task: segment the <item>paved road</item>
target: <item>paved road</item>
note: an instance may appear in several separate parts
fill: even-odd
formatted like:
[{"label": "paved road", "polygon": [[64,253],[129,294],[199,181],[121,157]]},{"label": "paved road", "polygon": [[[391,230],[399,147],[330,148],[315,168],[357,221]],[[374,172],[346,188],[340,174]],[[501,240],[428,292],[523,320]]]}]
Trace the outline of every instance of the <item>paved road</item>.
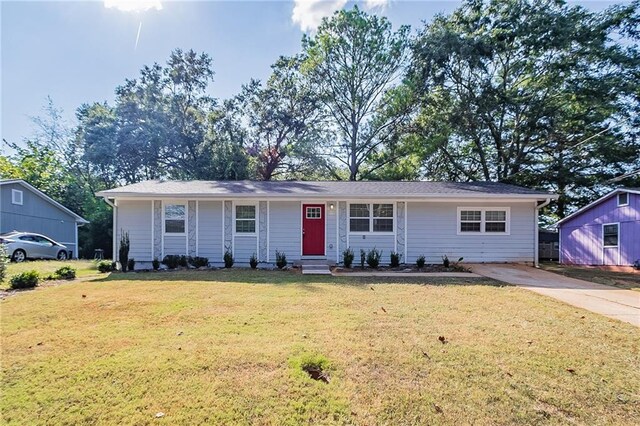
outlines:
[{"label": "paved road", "polygon": [[567,277],[550,272],[523,265],[509,264],[475,264],[469,265],[474,273],[505,282],[517,285],[521,287],[556,299],[575,306],[640,327],[640,292],[626,290]]}]

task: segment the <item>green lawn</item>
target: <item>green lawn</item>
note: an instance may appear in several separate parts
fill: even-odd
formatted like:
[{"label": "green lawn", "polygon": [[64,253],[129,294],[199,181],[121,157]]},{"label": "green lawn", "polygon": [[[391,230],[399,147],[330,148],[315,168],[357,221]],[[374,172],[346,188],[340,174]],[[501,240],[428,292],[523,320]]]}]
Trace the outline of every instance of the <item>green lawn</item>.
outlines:
[{"label": "green lawn", "polygon": [[[444,280],[391,282],[383,280],[302,276],[293,272],[232,271],[119,274],[16,294],[0,302],[2,367],[0,409],[5,424],[252,424],[264,425],[299,424],[537,424],[541,423],[640,424],[640,331],[633,326],[571,307],[525,290],[488,281],[468,279],[456,285]],[[313,380],[299,368],[305,359],[323,359],[330,383]]]},{"label": "green lawn", "polygon": [[77,277],[86,277],[98,274],[95,262],[87,260],[69,260],[65,261],[49,260],[40,260],[36,261],[28,261],[20,263],[10,262],[7,268],[7,278],[4,283],[0,283],[0,290],[4,290],[9,288],[9,280],[11,276],[30,270],[37,270],[42,277],[44,277],[51,274],[63,266],[70,266],[76,269]]},{"label": "green lawn", "polygon": [[573,278],[579,279],[601,284],[613,286],[625,289],[640,291],[640,272],[631,273],[606,270],[599,269],[594,267],[585,267],[565,265],[561,265],[555,262],[541,262],[540,266],[545,270]]}]

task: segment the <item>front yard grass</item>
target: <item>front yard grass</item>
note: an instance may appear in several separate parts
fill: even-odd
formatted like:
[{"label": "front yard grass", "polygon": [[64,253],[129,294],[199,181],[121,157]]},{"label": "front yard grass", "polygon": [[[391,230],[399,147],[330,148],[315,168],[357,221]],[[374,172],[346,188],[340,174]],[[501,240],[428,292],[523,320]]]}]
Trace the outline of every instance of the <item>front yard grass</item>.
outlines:
[{"label": "front yard grass", "polygon": [[579,279],[596,283],[618,287],[624,289],[640,291],[640,273],[617,272],[609,270],[605,270],[594,267],[586,267],[565,265],[561,265],[555,262],[541,262],[540,265],[545,270],[573,278]]},{"label": "front yard grass", "polygon": [[[537,424],[541,423],[640,424],[640,331],[633,326],[580,310],[522,289],[485,280],[441,281],[403,278],[402,283],[388,279],[317,277],[277,271],[226,270],[209,272],[151,273],[120,274],[19,294],[2,301],[1,346],[2,366],[0,410],[4,424],[320,424]],[[311,379],[302,366],[320,364],[329,382]]]},{"label": "front yard grass", "polygon": [[34,261],[27,261],[19,263],[11,262],[7,265],[7,276],[5,281],[0,284],[0,290],[5,290],[9,288],[9,279],[14,275],[27,271],[34,270],[38,272],[42,278],[54,273],[58,269],[64,266],[70,266],[76,270],[77,277],[81,278],[99,274],[98,273],[95,262],[88,260],[68,260],[64,261],[50,260],[38,260]]}]

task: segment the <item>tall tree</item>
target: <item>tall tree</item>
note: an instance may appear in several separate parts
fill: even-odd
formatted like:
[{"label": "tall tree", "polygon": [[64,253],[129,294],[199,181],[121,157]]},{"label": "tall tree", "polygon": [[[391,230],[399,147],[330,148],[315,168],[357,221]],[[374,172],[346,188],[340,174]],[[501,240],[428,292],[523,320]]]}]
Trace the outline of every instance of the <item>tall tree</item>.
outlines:
[{"label": "tall tree", "polygon": [[[336,141],[327,147],[327,153],[348,170],[348,180],[355,180],[368,171],[362,169],[363,165],[377,153],[385,150],[387,144],[395,134],[405,114],[384,115],[385,96],[400,80],[404,69],[409,27],[404,26],[394,33],[387,18],[364,14],[357,6],[352,9],[338,11],[329,19],[324,19],[313,37],[306,36],[302,39],[305,59],[302,70],[312,83],[330,118]],[[395,160],[394,156],[379,156],[379,160],[384,164]],[[382,165],[368,163],[370,168]]]},{"label": "tall tree", "polygon": [[310,88],[306,80],[302,78],[299,72],[300,59],[282,57],[272,67],[272,74],[264,86],[259,81],[253,80],[247,85],[243,86],[242,91],[238,98],[242,104],[248,127],[248,147],[255,160],[257,179],[268,180],[279,177],[289,177],[301,174],[310,174],[313,160],[317,162],[319,158],[316,154],[323,116],[318,96]]},{"label": "tall tree", "polygon": [[579,199],[578,189],[604,183],[608,178],[628,170],[640,155],[640,146],[636,138],[631,137],[626,119],[638,112],[638,85],[639,59],[637,43],[626,47],[616,40],[622,33],[637,40],[637,33],[627,30],[638,23],[637,5],[618,6],[600,13],[590,12],[580,7],[568,7],[562,1],[492,0],[469,0],[450,16],[437,16],[418,36],[413,47],[412,80],[423,109],[415,124],[427,147],[422,149],[426,156],[426,170],[442,177],[469,180],[496,180],[530,185],[554,190],[562,194],[555,213],[561,217],[565,215],[567,205]]}]

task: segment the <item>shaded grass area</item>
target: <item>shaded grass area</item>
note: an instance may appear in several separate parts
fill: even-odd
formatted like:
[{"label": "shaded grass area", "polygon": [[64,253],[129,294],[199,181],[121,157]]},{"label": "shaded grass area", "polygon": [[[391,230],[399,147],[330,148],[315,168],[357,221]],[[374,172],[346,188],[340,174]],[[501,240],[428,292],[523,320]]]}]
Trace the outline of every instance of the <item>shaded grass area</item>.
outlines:
[{"label": "shaded grass area", "polygon": [[[503,286],[479,280],[463,284],[418,280],[401,284],[387,279],[314,277],[284,272],[234,270],[207,272],[113,274],[107,278],[42,289],[2,301],[2,395],[0,411],[6,424],[151,424],[392,424],[396,425],[476,423],[483,424],[536,424],[540,423],[633,424],[640,423],[638,329],[511,286]],[[330,381],[313,380],[302,368],[320,364]],[[159,411],[166,415],[156,420]]]},{"label": "shaded grass area", "polygon": [[595,268],[575,266],[565,265],[561,265],[555,262],[541,262],[540,266],[545,270],[563,275],[569,277],[606,285],[614,286],[619,288],[640,291],[640,273],[635,273],[619,272]]},{"label": "shaded grass area", "polygon": [[4,283],[0,283],[0,290],[5,290],[9,288],[9,280],[12,276],[26,271],[35,270],[43,277],[52,274],[58,269],[64,266],[70,266],[75,269],[77,277],[86,277],[98,274],[95,262],[88,260],[68,260],[64,261],[50,260],[37,260],[35,261],[27,261],[19,263],[10,262],[7,267],[7,277]]}]

